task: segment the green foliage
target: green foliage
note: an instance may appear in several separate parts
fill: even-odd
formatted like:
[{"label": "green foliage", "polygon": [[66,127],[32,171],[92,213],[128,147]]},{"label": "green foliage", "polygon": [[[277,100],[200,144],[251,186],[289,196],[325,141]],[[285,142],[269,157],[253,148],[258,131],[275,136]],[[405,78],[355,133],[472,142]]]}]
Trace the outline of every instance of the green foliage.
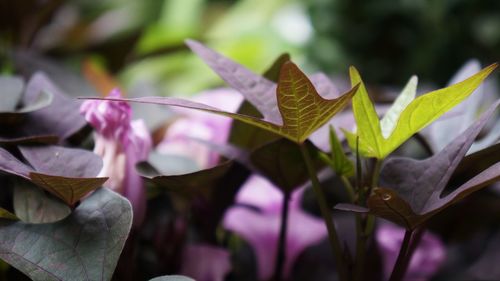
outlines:
[{"label": "green foliage", "polygon": [[[391,111],[390,115],[399,115],[396,122],[392,121],[384,124],[395,126],[391,134],[386,138],[382,135],[382,129],[376,112],[358,72],[354,67],[350,67],[351,85],[360,85],[358,93],[353,99],[353,112],[357,126],[357,134],[346,132],[346,137],[352,149],[356,147],[356,135],[359,136],[359,150],[361,154],[366,157],[374,157],[380,159],[384,159],[393,151],[413,135],[448,111],[468,97],[497,66],[497,64],[493,64],[465,80],[445,88],[430,92],[419,97],[408,103],[411,98],[413,90],[412,81],[402,94]],[[402,110],[405,103],[409,104]]]},{"label": "green foliage", "polygon": [[349,177],[354,175],[354,165],[350,159],[346,155],[343,150],[342,146],[337,136],[334,128],[331,125],[329,128],[329,137],[330,141],[331,155],[329,156],[323,153],[320,154],[321,159],[326,163],[340,176],[344,176]]}]

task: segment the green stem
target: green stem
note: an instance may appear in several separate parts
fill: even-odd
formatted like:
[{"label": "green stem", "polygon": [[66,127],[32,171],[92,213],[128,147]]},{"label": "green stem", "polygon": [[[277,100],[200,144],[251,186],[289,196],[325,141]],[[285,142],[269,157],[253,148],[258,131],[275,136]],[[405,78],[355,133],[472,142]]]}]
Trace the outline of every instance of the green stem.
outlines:
[{"label": "green stem", "polygon": [[355,203],[356,198],[354,189],[350,182],[346,176],[342,176],[340,177],[343,183],[348,194],[349,198],[351,202],[351,203]]},{"label": "green stem", "polygon": [[380,172],[382,161],[382,160],[377,159],[376,158],[375,163],[372,176],[372,180],[370,189],[372,189],[375,187],[377,187],[379,179]]},{"label": "green stem", "polygon": [[317,176],[314,165],[312,162],[309,152],[306,146],[302,144],[303,145],[299,145],[302,155],[304,159],[314,192],[320,208],[320,210],[326,225],[329,239],[333,254],[336,260],[339,278],[342,281],[347,281],[348,279],[347,270],[343,258],[343,252],[341,246],[340,240],[335,227],[332,214],[328,205]]},{"label": "green stem", "polygon": [[278,247],[276,259],[274,276],[273,280],[278,281],[282,281],[283,269],[286,257],[286,246],[285,248],[286,240],[287,225],[289,210],[290,192],[285,192],[283,199],[283,204],[281,212],[281,220],[280,233],[278,243]]}]

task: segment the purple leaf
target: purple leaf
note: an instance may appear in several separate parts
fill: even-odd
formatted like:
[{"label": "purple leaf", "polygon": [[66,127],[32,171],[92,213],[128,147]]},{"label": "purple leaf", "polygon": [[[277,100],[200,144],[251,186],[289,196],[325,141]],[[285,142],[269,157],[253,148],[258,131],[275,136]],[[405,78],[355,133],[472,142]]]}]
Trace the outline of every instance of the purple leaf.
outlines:
[{"label": "purple leaf", "polygon": [[240,92],[264,116],[263,120],[277,124],[282,124],[283,122],[277,106],[276,87],[275,83],[263,77],[252,72],[243,66],[220,54],[198,42],[191,40],[186,40],[186,44],[201,58],[227,83],[233,88]]},{"label": "purple leaf", "polygon": [[187,197],[192,197],[200,194],[204,196],[208,196],[211,190],[210,186],[213,184],[225,174],[231,166],[233,162],[231,161],[226,161],[222,163],[210,168],[183,174],[172,174],[168,175],[162,174],[154,167],[150,164],[146,162],[142,162],[136,165],[136,167],[138,174],[152,182],[156,185],[170,191],[179,193]]},{"label": "purple leaf", "polygon": [[86,199],[75,209],[73,213],[64,219],[55,223],[31,224],[20,222],[13,223],[6,220],[0,220],[0,235],[2,239],[0,243],[0,257],[5,261],[34,280],[111,280],[117,262],[130,230],[132,221],[132,211],[130,203],[123,197],[105,188],[101,188]]},{"label": "purple leaf", "polygon": [[96,178],[102,167],[102,161],[98,156],[91,152],[84,150],[67,148],[55,146],[39,146],[35,147],[19,147],[22,154],[27,160],[31,166],[25,164],[16,158],[6,150],[0,148],[0,170],[12,174],[22,177],[42,187],[61,199],[69,205],[72,206],[91,191],[101,186],[108,179],[102,177]]},{"label": "purple leaf", "polygon": [[375,189],[373,195],[368,198],[368,205],[370,212],[404,226],[408,229],[414,229],[440,211],[464,198],[470,194],[500,179],[500,161],[498,161],[462,185],[446,196],[442,196],[443,190],[447,185],[453,173],[462,160],[475,139],[500,104],[500,100],[495,103],[474,123],[464,132],[437,154],[425,160],[416,160],[408,158],[393,158],[387,161],[382,170],[380,181],[382,187]]},{"label": "purple leaf", "polygon": [[45,108],[30,113],[27,117],[24,125],[29,127],[25,130],[29,132],[33,129],[36,133],[53,134],[58,136],[62,139],[66,139],[77,132],[86,125],[85,119],[79,113],[80,102],[65,95],[55,86],[45,74],[41,73],[35,73],[28,83],[24,97],[24,102],[30,102],[37,99],[42,92],[47,92],[53,94],[53,99],[51,105]]}]

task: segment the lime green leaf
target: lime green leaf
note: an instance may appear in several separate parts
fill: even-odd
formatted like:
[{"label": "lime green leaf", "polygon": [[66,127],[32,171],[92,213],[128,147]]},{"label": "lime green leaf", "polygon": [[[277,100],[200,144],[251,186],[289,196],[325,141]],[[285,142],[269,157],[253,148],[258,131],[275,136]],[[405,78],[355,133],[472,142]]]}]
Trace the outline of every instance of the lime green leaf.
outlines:
[{"label": "lime green leaf", "polygon": [[[354,67],[350,67],[351,85],[359,84],[359,88],[357,93],[353,98],[353,112],[357,126],[357,133],[359,136],[359,147],[360,153],[367,156],[372,155],[377,156],[381,155],[382,147],[382,139],[380,123],[373,104],[369,97],[364,84],[361,79],[359,72]],[[345,135],[351,147],[355,147],[355,137]]]},{"label": "lime green leaf", "polygon": [[[411,94],[412,89],[412,80],[407,87],[410,93],[404,92],[399,105],[395,106],[394,113],[401,112],[399,117],[391,134],[386,139],[382,134],[381,126],[373,105],[362,82],[359,74],[355,68],[351,67],[350,72],[352,85],[360,83],[358,93],[353,99],[353,110],[357,126],[357,134],[349,133],[345,134],[351,148],[355,147],[356,136],[359,136],[359,152],[366,157],[375,157],[379,159],[383,159],[413,135],[425,127],[468,97],[497,66],[497,64],[492,64],[474,75],[463,81],[445,88],[430,92],[419,97],[410,102],[402,111],[396,108],[404,104]],[[394,121],[387,121],[386,128],[390,128],[389,123],[394,123]]]},{"label": "lime green leaf", "polygon": [[342,176],[346,176],[348,177],[354,175],[354,165],[351,161],[345,154],[342,148],[342,146],[337,136],[334,128],[331,126],[329,127],[330,131],[329,133],[330,139],[331,157],[322,157],[325,161],[338,175]]},{"label": "lime green leaf", "polygon": [[381,126],[382,134],[384,138],[388,138],[393,131],[397,123],[399,117],[401,113],[415,98],[416,94],[418,79],[416,76],[412,76],[411,78],[401,93],[384,116],[380,122]]}]

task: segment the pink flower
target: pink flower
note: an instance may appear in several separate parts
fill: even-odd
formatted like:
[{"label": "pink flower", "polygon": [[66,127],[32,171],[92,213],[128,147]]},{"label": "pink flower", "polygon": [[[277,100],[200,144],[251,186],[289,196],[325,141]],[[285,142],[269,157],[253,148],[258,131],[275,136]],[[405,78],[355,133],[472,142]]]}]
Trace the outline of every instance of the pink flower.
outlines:
[{"label": "pink flower", "polygon": [[[237,203],[254,206],[258,211],[242,206],[235,206],[229,209],[224,219],[224,226],[242,237],[253,247],[257,259],[258,273],[259,280],[269,280],[274,272],[281,221],[281,210],[283,203],[283,194],[265,178],[253,175],[244,185],[237,196]],[[297,258],[307,247],[320,242],[326,235],[326,229],[323,221],[303,211],[300,205],[303,189],[293,192],[290,204],[285,251],[284,278],[289,278],[293,266]]]},{"label": "pink flower", "polygon": [[185,248],[182,260],[181,274],[192,278],[198,281],[223,281],[225,277],[231,270],[230,255],[228,251],[222,248],[201,244],[196,245],[189,245]]},{"label": "pink flower", "polygon": [[[147,159],[152,146],[152,140],[143,120],[131,120],[131,108],[126,102],[114,102],[98,100],[88,100],[83,103],[80,110],[89,124],[90,123],[95,130],[94,138],[95,142],[94,152],[103,158],[103,167],[99,175],[109,177],[109,179],[104,185],[122,194],[129,199],[133,207],[134,213],[134,225],[136,226],[140,224],[144,218],[146,205],[146,199],[143,181],[140,176],[136,173],[135,168],[136,163]],[[118,89],[114,89],[109,95],[109,97],[121,97],[121,93]]]},{"label": "pink flower", "polygon": [[[423,235],[419,245],[414,252],[406,273],[404,280],[411,281],[422,281],[430,279],[436,272],[444,261],[445,259],[445,250],[443,244],[438,237],[426,231]],[[382,255],[384,267],[384,273],[387,279],[390,276],[400,250],[404,235],[404,229],[389,223],[385,223],[377,228],[376,234],[376,238]]]},{"label": "pink flower", "polygon": [[[217,144],[224,144],[228,138],[232,119],[226,117],[204,112],[193,110],[177,109],[176,112],[180,113],[181,117],[172,124],[168,129],[162,142],[158,144],[157,149],[160,153],[186,156],[196,161],[200,168],[206,168],[215,165],[218,159],[218,154],[211,152],[209,147],[192,139],[199,139]],[[237,110],[243,99],[239,93],[231,89],[226,88],[222,88],[203,92],[192,99],[194,101],[217,107],[221,109],[233,112]]]}]

